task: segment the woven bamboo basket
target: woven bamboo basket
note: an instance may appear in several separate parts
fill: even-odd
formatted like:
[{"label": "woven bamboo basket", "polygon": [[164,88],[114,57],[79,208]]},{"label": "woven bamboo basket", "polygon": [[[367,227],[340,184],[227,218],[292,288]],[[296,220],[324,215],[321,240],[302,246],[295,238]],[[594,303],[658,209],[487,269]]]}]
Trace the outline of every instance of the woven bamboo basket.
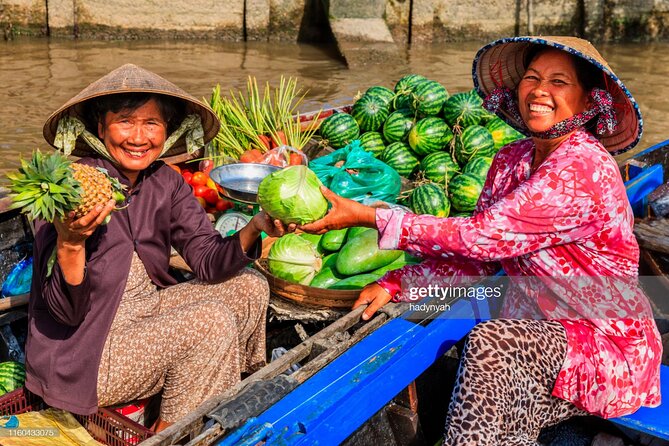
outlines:
[{"label": "woven bamboo basket", "polygon": [[360,294],[360,290],[332,290],[307,286],[286,281],[271,274],[268,269],[268,260],[262,257],[255,262],[256,269],[262,273],[267,279],[272,294],[281,298],[289,300],[302,305],[320,308],[350,309]]}]

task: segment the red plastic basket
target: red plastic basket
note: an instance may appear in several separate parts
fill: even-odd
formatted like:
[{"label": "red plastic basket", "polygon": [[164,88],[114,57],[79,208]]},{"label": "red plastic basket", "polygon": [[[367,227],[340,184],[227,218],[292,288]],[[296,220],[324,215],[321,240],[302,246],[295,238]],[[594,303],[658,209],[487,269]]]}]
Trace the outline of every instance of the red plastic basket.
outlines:
[{"label": "red plastic basket", "polygon": [[[97,413],[87,416],[73,415],[96,440],[110,446],[129,446],[138,444],[154,434],[151,430],[113,411],[103,408],[99,408]],[[46,407],[45,403],[40,398],[22,387],[0,397],[0,415],[15,415],[31,411],[39,411]]]}]

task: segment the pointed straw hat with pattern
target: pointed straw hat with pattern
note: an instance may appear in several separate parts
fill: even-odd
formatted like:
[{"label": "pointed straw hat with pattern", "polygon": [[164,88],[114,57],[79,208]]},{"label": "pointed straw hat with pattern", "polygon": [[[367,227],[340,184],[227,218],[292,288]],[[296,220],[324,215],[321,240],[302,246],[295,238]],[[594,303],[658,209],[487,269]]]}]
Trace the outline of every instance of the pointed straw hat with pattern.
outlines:
[{"label": "pointed straw hat with pattern", "polygon": [[86,102],[102,96],[125,93],[150,93],[163,95],[182,100],[185,104],[186,116],[183,122],[167,139],[161,157],[175,156],[187,152],[192,154],[214,138],[220,129],[220,122],[211,108],[207,105],[160,76],[133,64],[125,64],[92,83],[54,112],[47,120],[43,128],[43,135],[47,142],[67,155],[83,156],[90,155],[94,151],[109,158],[104,146],[97,136],[97,129],[86,129],[84,123],[88,122],[84,115]]},{"label": "pointed straw hat with pattern", "polygon": [[[604,89],[609,94],[612,101],[609,108],[611,118],[607,124],[602,123],[602,132],[595,135],[611,154],[617,155],[633,148],[638,142],[642,134],[642,119],[638,105],[629,91],[590,42],[579,38],[566,36],[528,36],[500,39],[482,47],[475,56],[472,73],[475,87],[481,97],[488,99],[500,90],[511,91],[515,97],[515,90],[525,71],[526,56],[529,50],[537,45],[550,47],[564,51],[589,62],[602,72]],[[513,112],[507,100],[495,112],[509,124],[526,135],[529,134],[518,114]]]}]

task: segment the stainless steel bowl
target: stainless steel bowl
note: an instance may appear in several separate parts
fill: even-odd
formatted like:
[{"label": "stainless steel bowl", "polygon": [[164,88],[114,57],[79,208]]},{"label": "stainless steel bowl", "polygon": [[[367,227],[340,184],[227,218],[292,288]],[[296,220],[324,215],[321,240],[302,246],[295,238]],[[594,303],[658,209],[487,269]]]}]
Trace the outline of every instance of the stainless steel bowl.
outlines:
[{"label": "stainless steel bowl", "polygon": [[223,165],[214,169],[210,173],[210,178],[222,187],[224,195],[228,198],[250,204],[256,204],[259,184],[265,177],[275,171],[280,169],[280,167],[266,164],[241,163]]}]

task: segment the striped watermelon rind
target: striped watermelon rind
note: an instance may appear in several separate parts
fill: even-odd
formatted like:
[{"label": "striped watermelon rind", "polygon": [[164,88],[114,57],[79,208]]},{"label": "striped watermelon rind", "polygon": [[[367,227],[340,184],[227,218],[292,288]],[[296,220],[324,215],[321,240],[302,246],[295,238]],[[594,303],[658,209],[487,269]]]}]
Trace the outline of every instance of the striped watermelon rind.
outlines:
[{"label": "striped watermelon rind", "polygon": [[439,217],[448,217],[450,210],[450,202],[443,188],[437,184],[429,183],[425,183],[415,188],[412,193],[410,199],[410,205],[413,212],[417,214],[427,214]]},{"label": "striped watermelon rind", "polygon": [[328,141],[328,144],[332,147],[336,149],[342,148],[359,137],[360,131],[359,126],[355,119],[350,115],[346,113],[336,113],[324,119],[320,126],[320,133],[322,138]]},{"label": "striped watermelon rind", "polygon": [[453,138],[453,134],[451,130],[443,119],[436,117],[428,117],[420,120],[413,126],[408,135],[408,142],[413,151],[419,156],[423,157],[431,153],[436,152],[444,148]]},{"label": "striped watermelon rind", "polygon": [[460,165],[465,165],[473,156],[491,156],[495,154],[494,142],[491,133],[484,127],[478,125],[474,125],[464,129],[460,135],[455,138],[455,158]]},{"label": "striped watermelon rind", "polygon": [[470,212],[474,210],[479,197],[483,188],[483,182],[474,175],[464,173],[454,177],[448,184],[448,194],[452,207],[459,212]]},{"label": "striped watermelon rind", "polygon": [[388,143],[401,142],[406,141],[409,133],[415,122],[413,113],[408,109],[400,109],[391,113],[386,120],[383,126],[383,134],[384,138]]},{"label": "striped watermelon rind", "polygon": [[392,106],[393,99],[395,98],[395,92],[387,87],[381,86],[372,86],[366,90],[365,95],[375,97],[385,103],[390,109]]},{"label": "striped watermelon rind", "polygon": [[377,132],[366,132],[360,136],[359,140],[364,150],[371,153],[376,157],[380,155],[386,147],[383,138],[381,134]]},{"label": "striped watermelon rind", "polygon": [[444,104],[448,98],[449,94],[445,87],[433,80],[427,80],[416,85],[413,90],[413,94],[414,100],[411,105],[413,110],[421,117],[434,116],[438,115],[441,111]]},{"label": "striped watermelon rind", "polygon": [[426,178],[438,184],[445,185],[456,175],[460,173],[460,167],[453,159],[451,154],[447,152],[437,152],[427,155],[421,162],[421,169]]},{"label": "striped watermelon rind", "polygon": [[10,392],[24,385],[26,376],[24,364],[14,361],[8,361],[0,363],[0,394],[1,391]]},{"label": "striped watermelon rind", "polygon": [[381,154],[381,160],[396,171],[397,171],[400,176],[407,178],[416,170],[419,165],[419,161],[412,152],[410,148],[407,144],[400,142],[394,142],[387,146]]},{"label": "striped watermelon rind", "polygon": [[475,90],[467,92],[457,93],[448,98],[445,102],[443,108],[443,117],[450,127],[459,126],[465,128],[474,125],[479,125],[482,119],[489,114],[482,106],[483,102]]},{"label": "striped watermelon rind", "polygon": [[472,175],[478,178],[483,182],[485,182],[488,172],[492,164],[493,160],[491,157],[481,157],[477,156],[470,159],[468,163],[463,167],[463,173],[467,173]]},{"label": "striped watermelon rind", "polygon": [[363,132],[378,131],[388,117],[389,113],[389,106],[379,98],[375,96],[370,96],[366,94],[356,101],[351,110],[351,114],[359,126],[360,131]]},{"label": "striped watermelon rind", "polygon": [[485,126],[492,135],[495,149],[498,150],[502,147],[517,140],[525,138],[525,135],[519,132],[498,117],[496,116],[487,122]]},{"label": "striped watermelon rind", "polygon": [[410,108],[414,101],[414,92],[418,85],[429,80],[423,76],[416,74],[410,74],[400,79],[395,86],[394,90],[396,95],[393,101],[393,106],[395,109]]}]

